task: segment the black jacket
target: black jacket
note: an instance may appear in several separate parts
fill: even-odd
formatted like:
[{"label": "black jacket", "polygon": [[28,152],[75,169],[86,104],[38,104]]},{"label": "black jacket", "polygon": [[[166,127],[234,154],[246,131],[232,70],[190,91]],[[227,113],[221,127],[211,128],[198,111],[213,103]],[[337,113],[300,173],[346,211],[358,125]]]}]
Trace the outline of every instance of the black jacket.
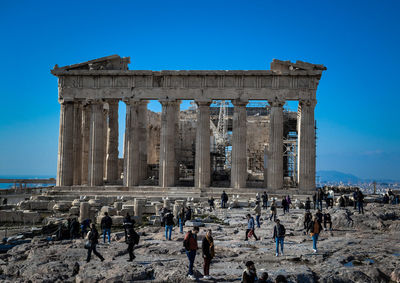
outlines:
[{"label": "black jacket", "polygon": [[275,239],[277,237],[284,237],[286,232],[286,231],[285,227],[281,224],[280,223],[278,228],[278,225],[275,225],[274,227],[274,231],[273,238]]},{"label": "black jacket", "polygon": [[168,212],[165,216],[165,225],[169,226],[173,226],[174,224],[174,218],[173,214],[169,212],[169,214]]},{"label": "black jacket", "polygon": [[112,224],[112,220],[110,216],[106,215],[108,216],[104,216],[101,221],[101,228],[104,229],[111,229]]},{"label": "black jacket", "polygon": [[93,228],[95,229],[91,229],[88,239],[90,241],[91,245],[95,245],[98,244],[98,240],[99,236],[97,229]]},{"label": "black jacket", "polygon": [[202,249],[203,257],[205,257],[209,259],[211,259],[210,244],[206,237],[204,237],[202,241]]}]

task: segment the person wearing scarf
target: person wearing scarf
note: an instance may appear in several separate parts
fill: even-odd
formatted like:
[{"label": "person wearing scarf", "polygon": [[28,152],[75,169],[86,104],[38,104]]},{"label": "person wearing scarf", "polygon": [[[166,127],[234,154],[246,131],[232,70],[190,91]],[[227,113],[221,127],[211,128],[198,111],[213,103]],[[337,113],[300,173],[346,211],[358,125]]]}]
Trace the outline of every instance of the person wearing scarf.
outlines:
[{"label": "person wearing scarf", "polygon": [[204,279],[211,279],[211,276],[209,276],[209,269],[211,261],[211,260],[215,255],[214,243],[213,240],[212,235],[212,231],[208,230],[202,242],[202,250],[204,261]]}]

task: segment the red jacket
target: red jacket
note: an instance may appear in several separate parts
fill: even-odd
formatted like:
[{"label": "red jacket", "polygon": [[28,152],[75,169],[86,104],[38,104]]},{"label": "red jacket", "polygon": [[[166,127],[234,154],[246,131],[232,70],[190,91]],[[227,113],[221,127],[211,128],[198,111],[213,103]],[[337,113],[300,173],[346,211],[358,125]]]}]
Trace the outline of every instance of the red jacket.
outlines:
[{"label": "red jacket", "polygon": [[185,248],[190,251],[199,249],[198,248],[197,239],[197,235],[192,233],[190,230],[189,232],[187,232],[184,239],[185,247]]}]

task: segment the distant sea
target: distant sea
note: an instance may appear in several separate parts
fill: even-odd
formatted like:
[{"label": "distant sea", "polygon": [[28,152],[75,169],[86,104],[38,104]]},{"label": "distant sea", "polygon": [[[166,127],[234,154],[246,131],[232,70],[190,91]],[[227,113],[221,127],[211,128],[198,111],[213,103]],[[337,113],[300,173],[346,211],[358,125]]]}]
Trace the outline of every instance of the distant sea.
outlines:
[{"label": "distant sea", "polygon": [[[56,176],[52,175],[0,175],[0,179],[41,179],[56,178]],[[0,189],[7,189],[12,187],[15,185],[12,183],[0,183]],[[47,184],[27,184],[27,187],[50,186]]]}]

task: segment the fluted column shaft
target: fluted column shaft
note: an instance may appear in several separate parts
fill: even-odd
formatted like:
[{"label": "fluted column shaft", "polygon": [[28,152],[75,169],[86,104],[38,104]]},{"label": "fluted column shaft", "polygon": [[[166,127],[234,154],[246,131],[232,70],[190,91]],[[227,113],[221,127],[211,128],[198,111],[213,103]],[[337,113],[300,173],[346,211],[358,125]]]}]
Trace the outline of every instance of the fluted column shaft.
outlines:
[{"label": "fluted column shaft", "polygon": [[246,108],[247,102],[239,101],[231,101],[234,105],[233,123],[232,142],[232,154],[231,177],[231,188],[246,188],[247,172],[247,147],[246,143],[247,129],[247,117]]},{"label": "fluted column shaft", "polygon": [[148,144],[147,135],[147,107],[148,101],[141,100],[138,106],[138,117],[139,123],[138,127],[139,133],[139,182],[145,180],[147,177],[147,142]]},{"label": "fluted column shaft", "polygon": [[106,172],[105,176],[108,183],[116,183],[120,176],[118,176],[118,154],[119,156],[118,147],[118,139],[119,135],[118,130],[118,100],[108,100],[109,107],[108,116],[107,141],[107,145],[106,168]]},{"label": "fluted column shaft", "polygon": [[298,181],[299,189],[305,191],[315,190],[315,176],[316,166],[315,161],[316,157],[315,134],[315,128],[314,111],[316,103],[316,100],[311,99],[307,100],[300,100],[298,108]]},{"label": "fluted column shaft", "polygon": [[58,152],[57,175],[57,180],[56,182],[57,186],[71,186],[73,183],[73,143],[74,121],[73,114],[74,116],[74,106],[73,102],[69,102],[63,101],[60,108],[60,126]]},{"label": "fluted column shaft", "polygon": [[104,161],[104,152],[105,148],[104,143],[104,125],[103,102],[95,100],[97,101],[91,101],[91,112],[90,131],[89,154],[89,160],[88,164],[89,168],[88,179],[89,186],[99,186],[103,185]]},{"label": "fluted column shaft", "polygon": [[139,105],[140,101],[136,100],[125,100],[126,106],[126,128],[125,132],[124,155],[124,186],[135,186],[139,185],[139,166],[140,162],[139,143]]},{"label": "fluted column shaft", "polygon": [[81,185],[82,163],[82,106],[81,102],[76,101],[74,104],[74,124],[73,145],[74,167],[73,169],[74,173],[73,181],[73,185]]},{"label": "fluted column shaft", "polygon": [[81,177],[82,179],[81,184],[83,184],[87,185],[88,183],[88,173],[89,168],[88,166],[89,162],[89,158],[90,136],[90,132],[91,110],[91,105],[87,103],[83,105],[82,112],[82,170]]},{"label": "fluted column shaft", "polygon": [[159,172],[159,185],[163,187],[175,186],[175,179],[177,174],[176,165],[175,143],[177,134],[176,121],[178,116],[176,112],[179,111],[179,102],[175,101],[160,101],[162,105],[161,122],[160,145],[160,154],[159,161],[160,159]]},{"label": "fluted column shaft", "polygon": [[267,155],[268,159],[267,166],[267,185],[268,189],[275,190],[282,189],[283,185],[283,109],[284,101],[268,101],[271,107],[270,116],[269,146]]},{"label": "fluted column shaft", "polygon": [[210,106],[211,102],[196,102],[198,106],[197,113],[197,123],[196,142],[195,165],[195,187],[201,188],[204,187],[209,187],[210,183]]}]

